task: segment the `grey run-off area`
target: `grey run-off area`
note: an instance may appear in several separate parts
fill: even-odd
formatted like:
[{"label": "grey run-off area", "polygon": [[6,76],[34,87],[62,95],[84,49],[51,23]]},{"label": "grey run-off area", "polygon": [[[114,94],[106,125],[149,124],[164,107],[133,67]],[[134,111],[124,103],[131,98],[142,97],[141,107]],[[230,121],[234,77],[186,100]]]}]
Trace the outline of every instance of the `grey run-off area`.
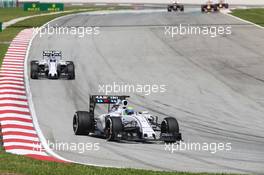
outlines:
[{"label": "grey run-off area", "polygon": [[[201,14],[197,8],[181,13],[174,13],[160,12],[111,14],[107,15],[95,15],[83,14],[66,17],[53,22],[49,25],[66,26],[100,26],[100,34],[81,38],[71,35],[47,35],[35,38],[30,49],[29,60],[41,58],[42,50],[62,50],[65,59],[74,61],[76,68],[76,80],[72,81],[62,80],[29,80],[36,112],[41,129],[47,139],[51,142],[80,143],[99,143],[100,151],[87,151],[81,154],[76,151],[65,150],[63,151],[55,150],[56,153],[68,159],[87,164],[172,171],[213,172],[264,173],[264,115],[264,68],[264,30],[219,13],[215,14]],[[88,104],[89,94],[98,93],[98,84],[110,84],[114,82],[123,82],[129,84],[165,84],[167,92],[163,93],[157,93],[146,96],[140,93],[131,94],[130,105],[139,110],[147,110],[160,117],[172,116],[178,119],[185,143],[191,142],[224,143],[232,143],[232,151],[220,151],[214,154],[207,151],[176,151],[172,153],[164,150],[164,144],[121,143],[107,142],[103,139],[84,136],[74,136],[72,128],[72,118],[75,110],[88,110]],[[173,25],[181,23],[197,25],[206,24],[230,24],[232,28],[232,35],[224,35],[214,38],[198,35],[177,36],[173,38],[164,35],[164,26]]]}]

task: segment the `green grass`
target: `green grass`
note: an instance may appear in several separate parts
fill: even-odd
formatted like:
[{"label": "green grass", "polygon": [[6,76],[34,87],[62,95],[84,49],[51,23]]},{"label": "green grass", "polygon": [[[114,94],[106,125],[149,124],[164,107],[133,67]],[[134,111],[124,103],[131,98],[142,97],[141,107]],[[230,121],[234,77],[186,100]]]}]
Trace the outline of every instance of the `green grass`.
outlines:
[{"label": "green grass", "polygon": [[0,66],[2,64],[3,58],[9,46],[9,44],[0,44]]},{"label": "green grass", "polygon": [[[47,22],[58,17],[63,16],[69,14],[79,13],[81,11],[70,11],[72,12],[67,12],[58,14],[54,14],[42,16],[34,17],[19,22],[6,28],[3,32],[0,32],[0,43],[3,42],[8,42],[12,40],[20,31],[26,28],[39,27],[46,23]],[[113,7],[82,7],[83,11],[91,11],[108,10],[112,10],[127,9],[130,7],[123,7],[115,6]],[[74,7],[69,7],[65,9],[69,10],[81,10],[77,8],[79,7],[72,6]]]},{"label": "green grass", "polygon": [[27,16],[34,15],[42,13],[47,13],[45,12],[33,12],[23,11],[23,9],[21,8],[0,8],[0,20],[1,22],[5,22],[19,17],[23,17]]},{"label": "green grass", "polygon": [[8,42],[12,41],[12,40],[21,30],[21,28],[15,28],[12,27],[8,28],[2,32],[0,32],[0,43],[4,42]]},{"label": "green grass", "polygon": [[12,41],[13,38],[22,30],[26,28],[37,27],[42,25],[46,22],[48,22],[48,21],[63,15],[66,15],[64,14],[58,14],[54,15],[51,15],[35,17],[28,19],[22,21],[8,27],[2,32],[0,32],[0,42],[8,42]]},{"label": "green grass", "polygon": [[13,155],[3,152],[5,151],[0,151],[0,174],[9,173],[23,174],[32,175],[38,174],[39,175],[77,175],[199,175],[203,174],[208,175],[213,175],[208,173],[201,173],[167,172],[162,172],[142,170],[132,169],[105,168],[100,167],[88,166],[76,164],[64,163],[60,163],[41,161],[31,159],[23,156]]},{"label": "green grass", "polygon": [[[28,11],[24,11],[23,8],[0,8],[0,22],[4,22],[20,17],[22,17],[34,15],[46,13],[50,13],[48,12],[38,11],[34,12]],[[118,6],[112,7],[94,6],[67,6],[63,9],[66,11],[75,10],[93,10],[116,9],[131,9],[131,7],[126,7]]]},{"label": "green grass", "polygon": [[264,8],[255,8],[251,9],[236,9],[232,11],[232,15],[236,16],[243,19],[254,23],[259,25],[264,26]]}]

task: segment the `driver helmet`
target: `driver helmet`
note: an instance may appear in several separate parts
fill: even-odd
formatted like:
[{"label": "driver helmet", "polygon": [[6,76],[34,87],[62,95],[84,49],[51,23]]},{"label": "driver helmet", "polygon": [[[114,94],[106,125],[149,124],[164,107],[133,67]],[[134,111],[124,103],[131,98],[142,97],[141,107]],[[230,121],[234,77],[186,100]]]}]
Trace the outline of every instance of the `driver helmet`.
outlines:
[{"label": "driver helmet", "polygon": [[121,104],[121,100],[119,98],[114,105],[117,106],[119,106]]},{"label": "driver helmet", "polygon": [[111,109],[111,111],[115,111],[119,108],[119,104],[114,104]]},{"label": "driver helmet", "polygon": [[134,113],[134,109],[131,107],[127,107],[125,111],[125,114],[128,115],[133,115]]}]

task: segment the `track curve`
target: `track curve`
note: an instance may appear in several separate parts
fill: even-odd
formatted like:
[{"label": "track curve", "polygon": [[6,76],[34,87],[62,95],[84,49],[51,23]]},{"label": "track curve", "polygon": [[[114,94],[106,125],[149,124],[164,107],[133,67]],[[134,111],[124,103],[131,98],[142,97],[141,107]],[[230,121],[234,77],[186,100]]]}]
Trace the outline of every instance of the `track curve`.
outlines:
[{"label": "track curve", "polygon": [[[37,36],[33,41],[29,56],[29,60],[40,58],[43,50],[62,50],[65,60],[73,60],[76,65],[76,81],[29,80],[35,108],[40,126],[46,138],[52,142],[63,142],[74,143],[83,142],[100,143],[100,151],[87,151],[81,154],[76,151],[54,151],[67,159],[88,164],[96,164],[107,166],[138,168],[170,171],[219,172],[264,173],[264,130],[263,126],[264,122],[264,84],[263,63],[264,55],[264,31],[253,26],[248,25],[222,14],[202,14],[196,10],[190,10],[189,12],[180,14],[161,12],[112,14],[108,15],[95,15],[83,14],[70,16],[54,21],[49,25],[66,26],[101,26],[100,35],[81,38],[74,36]],[[109,143],[101,139],[82,136],[74,136],[72,129],[72,115],[77,110],[88,110],[88,95],[98,93],[98,84],[110,84],[114,82],[120,82],[132,84],[165,84],[167,88],[167,93],[146,95],[140,94],[131,94],[130,104],[140,110],[146,110],[163,117],[172,116],[178,119],[185,142],[213,142],[232,142],[232,150],[213,154],[205,151],[180,151],[172,153],[165,151],[163,144],[119,143]],[[179,36],[171,38],[164,35],[164,25],[181,24],[232,24],[232,35],[213,38],[202,36]]]}]

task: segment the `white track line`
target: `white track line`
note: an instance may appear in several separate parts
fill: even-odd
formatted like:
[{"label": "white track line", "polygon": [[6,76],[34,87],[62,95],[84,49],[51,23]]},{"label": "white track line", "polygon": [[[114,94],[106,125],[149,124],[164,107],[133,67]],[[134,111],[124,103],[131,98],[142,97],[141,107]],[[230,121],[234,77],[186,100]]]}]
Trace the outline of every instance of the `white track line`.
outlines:
[{"label": "white track line", "polygon": [[264,29],[264,27],[249,21],[242,19],[238,17],[234,16],[228,12],[224,12],[222,13],[228,16],[243,22],[253,25],[259,28]]}]

